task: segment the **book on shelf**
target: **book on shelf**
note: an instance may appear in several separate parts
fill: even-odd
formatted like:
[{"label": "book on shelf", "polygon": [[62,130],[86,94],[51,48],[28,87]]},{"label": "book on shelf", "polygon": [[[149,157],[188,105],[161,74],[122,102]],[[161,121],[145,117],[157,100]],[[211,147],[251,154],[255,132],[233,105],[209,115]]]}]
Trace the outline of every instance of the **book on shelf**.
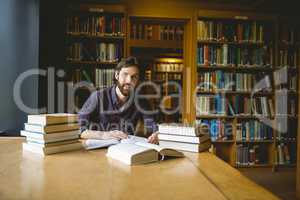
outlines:
[{"label": "book on shelf", "polygon": [[201,20],[203,19],[197,21],[197,39],[200,41],[219,41],[238,42],[261,43],[267,38],[265,35],[267,31],[264,24],[256,21],[250,22],[235,22],[235,23],[227,21],[215,20]]},{"label": "book on shelf", "polygon": [[248,121],[244,121],[240,122],[236,125],[236,141],[247,141],[245,142],[254,141],[273,140],[273,132],[272,127],[270,127],[258,121],[252,120]]},{"label": "book on shelf", "polygon": [[78,116],[77,114],[61,113],[55,113],[51,114],[44,114],[28,115],[27,118],[27,122],[30,124],[49,125],[54,124],[73,123],[77,122],[78,120]]},{"label": "book on shelf", "polygon": [[66,19],[66,33],[69,34],[77,35],[98,36],[124,36],[126,23],[124,17],[119,14],[114,16],[110,15],[90,16],[86,15],[78,16],[68,16]]},{"label": "book on shelf", "polygon": [[279,165],[291,164],[291,158],[289,149],[287,144],[281,143],[277,145],[277,161]]},{"label": "book on shelf", "polygon": [[95,84],[96,88],[103,88],[112,86],[114,84],[113,80],[114,74],[114,69],[97,69],[99,68],[95,69]]},{"label": "book on shelf", "polygon": [[128,165],[132,165],[143,164],[154,162],[161,160],[163,160],[168,157],[184,157],[184,154],[172,148],[167,148],[160,145],[151,144],[146,142],[140,141],[132,140],[128,139],[130,140],[123,140],[118,144],[109,146],[108,150],[106,155],[109,157],[124,163]]},{"label": "book on shelf", "polygon": [[150,24],[141,22],[137,23],[138,22],[132,22],[131,27],[131,33],[130,35],[132,40],[165,40],[178,41],[182,41],[184,32],[183,26],[177,25],[168,25]]},{"label": "book on shelf", "polygon": [[66,51],[67,56],[66,61],[73,62],[87,61],[102,62],[109,62],[113,63],[118,61],[122,56],[122,44],[118,43],[97,42],[90,40],[88,41],[74,42],[68,45],[66,49],[67,53]]},{"label": "book on shelf", "polygon": [[230,121],[218,120],[220,119],[214,120],[216,119],[209,120],[205,120],[205,119],[203,120],[197,120],[196,124],[201,124],[206,126],[208,130],[208,133],[212,142],[219,141],[229,141],[233,139],[233,123]]},{"label": "book on shelf", "polygon": [[268,164],[268,155],[267,146],[265,145],[250,145],[238,144],[236,150],[236,166],[239,167],[244,166],[248,166],[262,164]]}]

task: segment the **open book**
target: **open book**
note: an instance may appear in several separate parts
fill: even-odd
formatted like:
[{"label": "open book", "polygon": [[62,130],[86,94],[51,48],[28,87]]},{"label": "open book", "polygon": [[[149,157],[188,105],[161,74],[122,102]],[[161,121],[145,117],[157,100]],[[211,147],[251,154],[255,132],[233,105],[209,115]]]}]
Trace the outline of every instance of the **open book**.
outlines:
[{"label": "open book", "polygon": [[142,142],[146,143],[147,141],[147,139],[146,138],[130,135],[129,134],[127,139],[120,140],[116,139],[109,139],[105,140],[97,139],[90,139],[84,140],[82,141],[83,145],[84,146],[86,150],[90,150],[100,148],[108,147],[112,145],[114,145],[120,143],[129,143]]},{"label": "open book", "polygon": [[122,140],[120,144],[110,146],[108,149],[107,154],[108,157],[118,160],[128,165],[145,164],[145,163],[154,162],[159,160],[163,160],[164,158],[169,156],[172,157],[184,157],[184,154],[174,149],[169,148],[165,148],[158,145],[152,144],[145,142],[134,142],[130,141],[130,142]]}]

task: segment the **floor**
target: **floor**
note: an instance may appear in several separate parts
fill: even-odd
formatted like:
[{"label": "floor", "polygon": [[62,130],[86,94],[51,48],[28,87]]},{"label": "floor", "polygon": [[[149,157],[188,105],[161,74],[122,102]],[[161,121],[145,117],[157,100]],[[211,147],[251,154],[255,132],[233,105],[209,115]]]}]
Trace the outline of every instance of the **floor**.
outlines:
[{"label": "floor", "polygon": [[240,172],[258,184],[264,187],[276,195],[280,198],[284,200],[296,200],[296,194],[295,190],[296,182],[296,172],[295,168],[282,168],[275,172],[272,172],[272,169],[268,168],[248,168],[244,169],[239,169]]}]

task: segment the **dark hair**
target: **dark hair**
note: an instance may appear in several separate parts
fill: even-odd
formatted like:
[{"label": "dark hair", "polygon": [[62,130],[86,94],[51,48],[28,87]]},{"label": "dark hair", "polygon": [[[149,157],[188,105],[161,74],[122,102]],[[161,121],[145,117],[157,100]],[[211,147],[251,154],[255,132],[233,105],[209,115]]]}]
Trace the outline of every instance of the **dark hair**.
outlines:
[{"label": "dark hair", "polygon": [[131,67],[135,67],[139,69],[138,64],[137,58],[132,56],[126,58],[122,58],[121,60],[115,68],[115,71],[119,71],[123,68]]},{"label": "dark hair", "polygon": [[137,58],[132,56],[130,56],[126,58],[122,58],[120,62],[117,65],[114,70],[114,75],[113,80],[115,84],[118,81],[115,78],[115,74],[120,72],[122,68],[132,67],[136,67],[139,71],[140,70],[138,64]]}]

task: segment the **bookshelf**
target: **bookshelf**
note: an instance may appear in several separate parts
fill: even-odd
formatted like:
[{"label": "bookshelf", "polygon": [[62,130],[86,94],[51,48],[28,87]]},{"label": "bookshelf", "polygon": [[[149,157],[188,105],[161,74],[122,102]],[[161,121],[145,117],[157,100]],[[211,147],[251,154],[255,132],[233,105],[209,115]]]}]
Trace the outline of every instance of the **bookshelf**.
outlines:
[{"label": "bookshelf", "polygon": [[[212,150],[221,158],[236,167],[273,167],[274,163],[274,153],[275,143],[273,126],[274,122],[275,106],[275,97],[273,81],[275,44],[276,35],[273,33],[276,27],[275,20],[270,16],[255,16],[254,14],[240,17],[235,12],[219,13],[215,12],[202,14],[199,12],[197,19],[196,41],[197,45],[196,51],[197,75],[196,118],[196,124],[204,123],[209,125],[211,137],[213,144]],[[263,123],[265,118],[268,119],[269,124]]]},{"label": "bookshelf", "polygon": [[299,47],[298,45],[300,40],[299,35],[299,29],[296,23],[291,22],[288,18],[281,17],[279,20],[277,27],[278,31],[277,32],[278,35],[276,69],[274,76],[276,100],[275,111],[276,109],[276,115],[275,120],[277,125],[276,129],[275,148],[275,165],[277,169],[281,167],[295,167],[297,160],[297,142],[298,120],[298,84],[299,76],[298,78],[299,70]]},{"label": "bookshelf", "polygon": [[80,4],[74,5],[72,4],[67,7],[65,18],[65,63],[67,74],[67,81],[71,83],[76,90],[75,93],[75,107],[80,108],[93,90],[99,89],[111,86],[113,83],[114,68],[120,59],[126,55],[126,10],[123,5],[110,4]]},{"label": "bookshelf", "polygon": [[[140,63],[142,74],[144,74],[143,80],[152,82],[152,84],[146,87],[145,93],[154,95],[158,93],[159,97],[157,98],[149,99],[153,107],[159,110],[158,122],[181,122],[181,115],[182,111],[181,104],[182,99],[183,75],[183,49],[184,27],[184,20],[174,19],[130,16],[128,26],[129,33],[128,36],[128,50],[129,54],[137,57]],[[157,91],[152,87],[156,87]]]}]

